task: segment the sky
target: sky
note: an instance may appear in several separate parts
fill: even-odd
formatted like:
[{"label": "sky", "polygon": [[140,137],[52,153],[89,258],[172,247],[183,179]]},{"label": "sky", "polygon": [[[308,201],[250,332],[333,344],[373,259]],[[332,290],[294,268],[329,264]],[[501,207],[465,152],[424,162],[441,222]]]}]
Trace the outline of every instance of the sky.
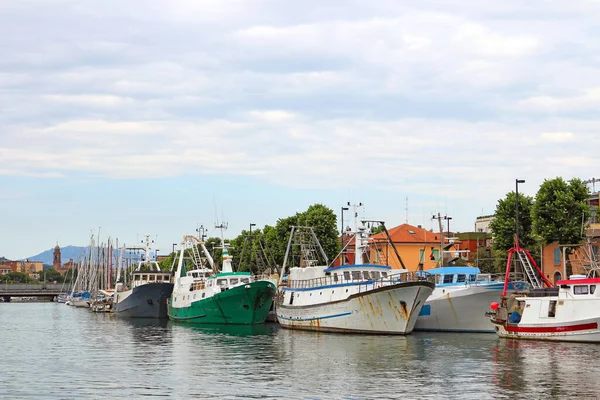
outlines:
[{"label": "sky", "polygon": [[483,2],[479,0],[306,0],[301,2],[278,0],[0,0],[0,256],[21,260],[58,245],[87,245],[91,234],[133,245],[149,234],[162,255],[202,225],[210,236],[218,236],[215,223],[228,222],[226,237],[235,237],[253,222],[259,229],[320,202],[338,214],[346,203],[364,203],[363,218],[384,220],[389,228],[406,222],[438,230],[433,214],[450,216],[451,231],[473,231],[476,216],[493,214],[498,201],[515,188],[515,179],[525,179],[518,191],[533,197],[544,179],[600,178],[600,0]]}]

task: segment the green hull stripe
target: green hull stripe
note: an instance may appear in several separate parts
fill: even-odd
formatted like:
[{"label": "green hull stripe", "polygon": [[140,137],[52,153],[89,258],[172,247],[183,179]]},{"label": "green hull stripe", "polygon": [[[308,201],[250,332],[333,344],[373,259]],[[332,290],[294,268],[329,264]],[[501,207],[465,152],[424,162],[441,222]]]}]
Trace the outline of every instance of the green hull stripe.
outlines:
[{"label": "green hull stripe", "polygon": [[211,324],[242,324],[247,325],[263,323],[270,311],[275,293],[275,287],[271,282],[259,281],[236,287],[219,293],[211,297],[194,301],[187,307],[177,308],[172,306],[172,296],[168,309],[169,318],[175,321]]}]

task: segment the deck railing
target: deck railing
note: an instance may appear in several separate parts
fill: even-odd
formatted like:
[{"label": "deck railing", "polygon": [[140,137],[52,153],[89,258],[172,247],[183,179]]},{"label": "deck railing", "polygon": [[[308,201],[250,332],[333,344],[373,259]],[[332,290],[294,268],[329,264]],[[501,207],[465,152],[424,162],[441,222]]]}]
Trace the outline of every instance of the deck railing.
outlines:
[{"label": "deck railing", "polygon": [[304,280],[291,280],[287,282],[286,287],[298,289],[305,289],[337,285],[359,285],[359,291],[370,290],[376,287],[386,286],[399,283],[406,282],[424,281],[435,282],[432,275],[412,271],[414,272],[403,272],[391,274],[386,277],[382,277],[377,279],[365,279],[361,277],[360,279],[350,279],[346,280],[343,276],[328,276]]}]

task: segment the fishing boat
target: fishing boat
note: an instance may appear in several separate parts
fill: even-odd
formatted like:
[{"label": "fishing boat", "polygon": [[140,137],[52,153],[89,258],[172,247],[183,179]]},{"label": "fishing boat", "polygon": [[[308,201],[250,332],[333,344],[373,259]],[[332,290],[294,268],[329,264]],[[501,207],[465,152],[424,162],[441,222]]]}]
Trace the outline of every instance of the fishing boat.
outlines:
[{"label": "fishing boat", "polygon": [[494,328],[485,314],[489,309],[489,304],[499,298],[504,286],[503,276],[493,274],[482,274],[479,268],[471,267],[447,266],[432,269],[425,271],[435,277],[436,286],[432,294],[427,300],[421,310],[417,319],[414,330],[419,331],[481,332],[494,333]]},{"label": "fishing boat", "polygon": [[[172,271],[162,271],[156,260],[151,260],[150,238],[147,234],[145,247],[125,247],[121,250],[119,263],[117,271],[117,282],[115,286],[111,304],[105,304],[103,310],[109,308],[112,313],[121,317],[136,318],[168,318],[167,302],[173,290],[172,275]],[[137,266],[131,273],[127,283],[121,281],[122,257],[132,250],[142,250],[144,253]]]},{"label": "fishing boat", "polygon": [[[427,274],[421,274],[403,269],[394,270],[388,265],[380,265],[363,262],[368,245],[368,230],[364,223],[358,226],[358,214],[356,204],[354,210],[355,219],[354,223],[355,263],[350,265],[329,266],[327,257],[312,228],[294,226],[287,246],[276,310],[278,321],[283,328],[333,332],[395,334],[410,334],[414,328],[419,312],[434,289],[434,283]],[[300,250],[300,265],[289,268],[289,274],[285,274],[288,256],[295,251],[291,248]],[[390,233],[384,228],[388,238]]]},{"label": "fishing boat", "polygon": [[[232,266],[232,258],[229,253],[229,245],[224,242],[223,231],[227,226],[222,224],[217,227],[221,229],[222,266],[219,272],[203,241],[191,235],[186,235],[181,246],[175,277],[174,289],[168,304],[168,315],[171,320],[182,322],[209,324],[233,324],[250,325],[264,323],[271,307],[276,290],[276,284],[269,280],[259,276],[255,276],[248,272],[234,272]],[[186,252],[191,258],[191,264],[186,262]]]},{"label": "fishing boat", "polygon": [[[568,279],[556,281],[556,288],[547,280],[527,250],[520,248],[517,239],[515,247],[509,250],[505,282],[500,303],[495,302],[491,303],[491,321],[498,335],[502,338],[578,342],[591,342],[600,343],[600,289],[600,278],[583,275],[571,275]],[[528,277],[530,285],[524,290],[507,295],[512,255],[516,255]]]}]

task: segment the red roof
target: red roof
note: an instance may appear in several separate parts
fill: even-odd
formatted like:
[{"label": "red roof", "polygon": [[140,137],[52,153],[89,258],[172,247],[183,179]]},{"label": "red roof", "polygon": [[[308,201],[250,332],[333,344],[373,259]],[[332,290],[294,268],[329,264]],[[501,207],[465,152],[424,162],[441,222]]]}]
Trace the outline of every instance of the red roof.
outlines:
[{"label": "red roof", "polygon": [[[440,234],[429,231],[425,229],[406,224],[403,224],[388,230],[393,243],[434,243],[439,244],[440,240]],[[387,241],[384,231],[379,233],[373,236],[374,241]]]}]

